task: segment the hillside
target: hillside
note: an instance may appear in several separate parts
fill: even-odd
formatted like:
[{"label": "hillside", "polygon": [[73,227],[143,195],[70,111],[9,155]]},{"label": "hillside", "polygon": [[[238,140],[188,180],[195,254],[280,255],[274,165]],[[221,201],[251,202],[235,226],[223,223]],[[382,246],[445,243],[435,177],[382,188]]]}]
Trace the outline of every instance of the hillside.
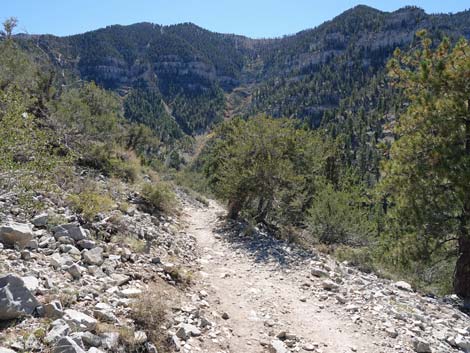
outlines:
[{"label": "hillside", "polygon": [[[385,65],[397,47],[407,50],[414,44],[416,30],[427,29],[431,37],[438,41],[445,35],[455,41],[461,37],[470,37],[470,11],[450,15],[444,14],[429,15],[417,7],[406,7],[393,12],[384,12],[365,6],[358,6],[315,28],[277,39],[252,39],[237,35],[214,33],[190,23],[169,26],[141,23],[128,26],[111,26],[87,33],[66,37],[42,36],[21,36],[26,46],[39,46],[57,66],[72,72],[81,79],[92,80],[105,88],[118,92],[126,101],[125,115],[128,120],[145,124],[155,130],[163,141],[172,141],[186,135],[200,134],[222,120],[235,114],[247,117],[261,113],[276,117],[294,117],[315,128],[322,126],[334,137],[340,136],[344,143],[345,159],[351,164],[359,167],[364,178],[373,184],[378,178],[378,165],[381,155],[373,146],[391,137],[384,125],[390,122],[403,107],[403,99],[388,86],[385,76]],[[244,96],[238,107],[233,107],[233,91]]]},{"label": "hillside", "polygon": [[127,352],[132,353],[291,353],[298,352],[445,353],[470,352],[470,11],[449,15],[429,15],[414,6],[388,13],[359,5],[316,28],[275,39],[253,39],[230,34],[213,33],[190,23],[169,26],[141,23],[128,26],[114,26],[67,37],[14,34],[19,21],[13,17],[6,19],[0,32],[0,291],[0,353],[32,352],[75,353]]},{"label": "hillside", "polygon": [[94,81],[106,88],[115,90],[124,94],[134,87],[157,89],[173,112],[179,124],[186,133],[194,133],[221,119],[224,103],[222,94],[242,85],[255,84],[254,99],[247,113],[265,112],[275,116],[294,116],[307,121],[312,125],[318,125],[326,112],[336,111],[342,100],[366,87],[367,92],[358,92],[357,100],[373,94],[374,84],[383,79],[384,65],[396,47],[407,48],[412,44],[415,31],[427,28],[433,37],[438,38],[447,35],[454,39],[470,36],[470,11],[450,15],[428,15],[421,9],[409,7],[388,13],[364,6],[358,6],[315,28],[277,39],[255,40],[240,36],[214,33],[190,23],[168,26],[143,23],[127,26],[111,26],[94,31],[69,37],[37,36],[29,38],[51,55],[57,65],[74,70],[81,78]]}]

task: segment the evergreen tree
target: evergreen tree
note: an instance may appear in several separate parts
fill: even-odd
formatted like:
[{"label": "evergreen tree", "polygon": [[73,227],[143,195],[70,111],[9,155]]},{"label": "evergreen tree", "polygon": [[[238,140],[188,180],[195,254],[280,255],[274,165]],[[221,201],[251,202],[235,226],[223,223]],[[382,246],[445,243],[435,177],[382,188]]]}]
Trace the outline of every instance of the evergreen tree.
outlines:
[{"label": "evergreen tree", "polygon": [[420,32],[421,46],[410,54],[403,54],[397,49],[394,59],[389,63],[389,73],[399,87],[403,89],[410,102],[408,110],[401,116],[395,129],[398,139],[391,148],[389,161],[384,164],[383,172],[384,176],[382,187],[390,196],[389,204],[393,205],[390,215],[391,222],[397,221],[401,236],[415,238],[415,246],[421,250],[417,253],[425,262],[436,249],[457,250],[458,256],[455,271],[454,287],[455,293],[470,301],[470,46],[468,41],[462,39],[452,49],[448,39],[444,39],[436,50],[432,50],[430,39],[425,36],[425,32]]}]

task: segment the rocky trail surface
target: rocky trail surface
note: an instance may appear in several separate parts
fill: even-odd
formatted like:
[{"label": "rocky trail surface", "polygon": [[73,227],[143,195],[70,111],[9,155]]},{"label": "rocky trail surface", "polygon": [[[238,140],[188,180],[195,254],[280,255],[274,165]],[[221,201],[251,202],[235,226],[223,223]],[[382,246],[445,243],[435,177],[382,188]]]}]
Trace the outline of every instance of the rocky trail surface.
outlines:
[{"label": "rocky trail surface", "polygon": [[[323,254],[305,251],[284,242],[273,239],[259,230],[252,234],[235,225],[227,226],[221,218],[225,211],[213,201],[208,207],[197,207],[187,202],[184,209],[187,227],[186,232],[196,238],[200,254],[197,267],[197,285],[192,289],[191,304],[200,309],[195,316],[207,311],[203,321],[209,324],[193,338],[190,331],[185,339],[177,341],[178,348],[185,352],[229,352],[233,353],[284,352],[312,352],[335,353],[358,352],[436,352],[469,351],[469,317],[441,300],[422,296],[414,291],[408,283],[384,280],[339,263]],[[189,321],[201,324],[200,317]]]},{"label": "rocky trail surface", "polygon": [[[14,192],[0,189],[0,353],[31,352],[75,353],[126,352],[167,353],[177,351],[187,353],[288,353],[299,352],[336,353],[359,352],[432,352],[470,352],[470,321],[468,315],[459,310],[453,298],[433,298],[417,293],[406,282],[393,282],[360,271],[319,252],[306,250],[241,223],[225,221],[225,210],[213,200],[205,204],[182,192],[178,192],[181,205],[179,213],[171,216],[148,212],[139,195],[122,185],[114,190],[127,205],[99,214],[93,222],[83,222],[61,199],[38,195],[47,207],[42,213],[32,216],[22,209]],[[113,185],[106,178],[98,177],[105,187]]]}]

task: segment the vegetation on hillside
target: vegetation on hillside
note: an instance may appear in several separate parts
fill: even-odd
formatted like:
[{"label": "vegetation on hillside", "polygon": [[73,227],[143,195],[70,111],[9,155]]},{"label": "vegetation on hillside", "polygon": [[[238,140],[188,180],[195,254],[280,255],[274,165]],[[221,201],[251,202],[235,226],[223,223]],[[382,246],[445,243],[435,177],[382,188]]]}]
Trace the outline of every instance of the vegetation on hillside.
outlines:
[{"label": "vegetation on hillside", "polygon": [[[433,20],[417,8],[406,8],[390,15],[361,6],[315,29],[277,40],[251,41],[242,37],[214,34],[189,24],[166,27],[143,24],[127,27],[116,26],[68,38],[39,38],[39,46],[64,52],[69,60],[83,54],[77,68],[65,60],[66,75],[59,76],[54,58],[41,56],[22,41],[15,42],[7,23],[1,43],[0,69],[0,172],[12,180],[16,173],[25,176],[24,190],[36,190],[46,185],[67,185],[67,180],[58,180],[58,170],[90,170],[131,183],[142,182],[142,171],[166,173],[201,190],[208,190],[228,205],[229,217],[264,225],[275,234],[289,230],[310,234],[314,242],[325,243],[343,259],[386,274],[405,276],[424,288],[445,293],[453,291],[466,299],[470,299],[470,194],[469,186],[470,154],[470,53],[468,40],[443,37],[439,29],[451,22],[454,36],[465,32],[467,13],[453,18],[437,15]],[[145,182],[136,187],[150,211],[171,212],[176,202],[170,187],[156,176],[154,185]],[[71,206],[90,223],[100,211],[96,202],[107,208],[114,207],[99,188],[84,188],[67,199]],[[244,116],[222,121],[226,91],[244,80],[254,91]],[[419,25],[432,28],[428,35],[403,35]],[[213,129],[204,144],[195,145],[192,136]],[[395,34],[391,41],[384,41],[384,34]],[[385,66],[396,46],[395,57]],[[197,158],[184,168],[194,153]],[[150,68],[143,58],[156,64]],[[96,79],[96,83],[77,79]]]}]

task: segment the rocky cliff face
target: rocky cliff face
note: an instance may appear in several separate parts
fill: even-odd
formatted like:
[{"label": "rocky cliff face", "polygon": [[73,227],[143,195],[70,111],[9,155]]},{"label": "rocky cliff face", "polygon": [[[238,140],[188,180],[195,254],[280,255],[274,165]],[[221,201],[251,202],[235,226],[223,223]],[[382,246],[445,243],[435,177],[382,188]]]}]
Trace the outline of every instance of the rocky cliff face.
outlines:
[{"label": "rocky cliff face", "polygon": [[[59,66],[71,70],[84,79],[91,80],[124,94],[132,87],[140,86],[157,87],[163,94],[168,105],[178,97],[189,102],[195,97],[204,97],[205,105],[212,104],[219,99],[219,95],[240,86],[253,85],[259,88],[259,94],[245,113],[265,112],[276,115],[291,115],[304,119],[321,119],[323,112],[337,108],[341,99],[369,84],[369,78],[383,75],[385,64],[396,47],[409,48],[418,29],[427,29],[436,41],[446,34],[455,40],[461,36],[470,37],[470,12],[464,12],[453,15],[428,15],[421,9],[409,7],[390,13],[380,11],[364,6],[358,6],[316,28],[300,32],[294,35],[272,40],[255,40],[240,36],[214,33],[191,24],[165,26],[143,23],[127,26],[112,26],[83,34],[60,38],[51,36],[36,36],[33,41],[50,55]],[[213,114],[222,115],[223,106],[217,105]],[[292,85],[299,86],[302,91],[308,90],[308,94],[296,92]],[[191,119],[187,113],[179,119]],[[28,36],[22,36],[23,40],[28,41]],[[269,91],[275,86],[276,92]]]}]

